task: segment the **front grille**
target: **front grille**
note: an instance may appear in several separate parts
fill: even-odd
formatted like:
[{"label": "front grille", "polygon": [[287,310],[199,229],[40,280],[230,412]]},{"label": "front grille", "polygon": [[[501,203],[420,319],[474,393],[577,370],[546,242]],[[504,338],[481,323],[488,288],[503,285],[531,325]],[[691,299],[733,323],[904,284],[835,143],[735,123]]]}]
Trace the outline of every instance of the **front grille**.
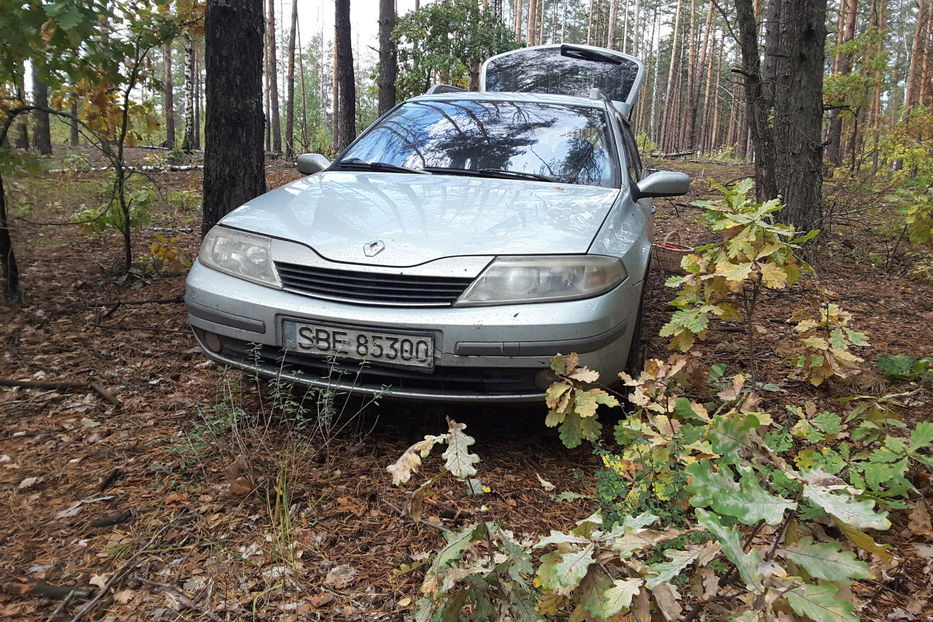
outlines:
[{"label": "front grille", "polygon": [[323,379],[336,383],[351,384],[355,387],[431,393],[441,395],[447,393],[455,394],[500,395],[528,394],[541,393],[534,383],[534,370],[525,368],[453,367],[435,366],[430,373],[413,369],[372,365],[361,365],[354,361],[326,359],[310,356],[265,345],[251,344],[221,335],[222,349],[220,353],[223,357],[276,373],[298,374],[311,379]]},{"label": "front grille", "polygon": [[474,279],[466,278],[403,275],[329,269],[279,262],[275,263],[284,288],[290,291],[316,297],[331,299],[362,302],[373,304],[416,306],[447,306],[452,305]]}]

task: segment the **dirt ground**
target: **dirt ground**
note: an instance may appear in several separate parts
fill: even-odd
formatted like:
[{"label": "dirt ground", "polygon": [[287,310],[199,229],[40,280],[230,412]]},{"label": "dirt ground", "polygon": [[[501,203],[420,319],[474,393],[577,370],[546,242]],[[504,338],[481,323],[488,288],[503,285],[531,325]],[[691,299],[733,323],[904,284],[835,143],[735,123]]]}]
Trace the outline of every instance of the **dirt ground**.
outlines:
[{"label": "dirt ground", "polygon": [[[13,227],[26,303],[0,309],[0,379],[76,383],[67,388],[0,388],[0,488],[4,491],[0,530],[0,618],[26,620],[80,620],[83,606],[93,601],[88,620],[398,620],[410,613],[419,593],[422,563],[443,541],[443,532],[479,518],[498,521],[524,538],[566,527],[594,510],[594,458],[586,448],[568,452],[543,424],[545,407],[460,407],[384,400],[375,406],[337,399],[330,427],[313,423],[304,435],[273,417],[246,431],[217,423],[238,407],[249,413],[272,411],[275,405],[259,400],[241,375],[206,363],[186,327],[183,272],[120,278],[121,249],[118,237],[84,234],[67,221],[80,204],[99,202],[101,173],[57,172],[13,183]],[[783,388],[764,405],[776,412],[785,403],[810,399],[833,408],[837,397],[904,390],[872,372],[825,390],[787,379],[788,313],[816,302],[834,301],[853,313],[855,326],[868,334],[873,346],[860,350],[871,368],[876,354],[933,355],[933,285],[905,276],[882,215],[870,205],[845,213],[811,260],[818,277],[765,300],[760,370]],[[443,480],[418,523],[398,516],[412,487],[393,488],[385,469],[411,442],[445,431],[445,416],[466,423],[480,457],[479,474],[489,492],[470,498],[457,482]],[[907,528],[906,512],[893,513],[894,527],[878,540],[894,544],[903,561],[889,572],[856,588],[862,619],[931,620],[932,543],[919,541]],[[135,255],[146,256],[158,233],[189,258],[197,253],[200,208],[167,199],[174,191],[200,190],[201,172],[197,169],[152,174],[148,182],[160,189],[152,205],[153,223],[135,234]],[[710,195],[706,177],[728,182],[751,173],[738,164],[664,163],[691,173],[696,180],[691,198],[658,202],[658,238],[675,230],[686,244],[709,241],[691,200]],[[645,349],[649,356],[667,356],[657,332],[668,316],[671,293],[655,265],[646,299]],[[745,364],[738,335],[726,327],[701,346],[701,352],[738,370]],[[299,176],[288,164],[273,161],[268,170],[270,187]],[[905,414],[912,421],[929,419],[928,394],[920,393]],[[88,589],[79,599],[48,598],[54,587]],[[845,189],[827,189],[836,207],[856,205]],[[160,153],[138,148],[132,156],[136,164],[153,163]],[[930,473],[919,473],[920,495],[931,497]],[[435,473],[440,458],[426,460],[425,473]],[[554,494],[576,492],[574,500],[556,501]],[[289,456],[287,473],[276,466]]]}]

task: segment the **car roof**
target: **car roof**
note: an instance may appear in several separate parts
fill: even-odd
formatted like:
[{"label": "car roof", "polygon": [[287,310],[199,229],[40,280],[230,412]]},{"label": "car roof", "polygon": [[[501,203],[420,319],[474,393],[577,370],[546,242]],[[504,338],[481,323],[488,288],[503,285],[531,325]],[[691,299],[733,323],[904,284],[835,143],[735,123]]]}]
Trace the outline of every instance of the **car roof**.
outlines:
[{"label": "car roof", "polygon": [[604,109],[605,105],[602,100],[573,96],[545,94],[528,92],[493,92],[458,91],[416,96],[405,101],[451,101],[455,100],[492,101],[518,101],[525,102],[559,104]]}]

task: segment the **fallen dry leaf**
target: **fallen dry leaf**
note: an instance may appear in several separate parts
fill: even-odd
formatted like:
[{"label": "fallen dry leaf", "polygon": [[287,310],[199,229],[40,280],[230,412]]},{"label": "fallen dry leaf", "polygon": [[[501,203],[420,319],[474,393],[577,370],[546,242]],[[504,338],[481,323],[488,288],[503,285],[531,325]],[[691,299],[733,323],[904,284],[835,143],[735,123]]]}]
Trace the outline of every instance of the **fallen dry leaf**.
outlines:
[{"label": "fallen dry leaf", "polygon": [[41,482],[43,478],[37,477],[27,477],[20,482],[18,486],[18,490],[25,490],[30,488]]},{"label": "fallen dry leaf", "polygon": [[188,493],[175,492],[168,495],[164,498],[164,503],[169,504],[176,503],[184,501],[188,499]]},{"label": "fallen dry leaf", "polygon": [[244,476],[240,476],[230,482],[229,493],[234,496],[247,496],[252,492],[253,486],[249,480]]},{"label": "fallen dry leaf", "polygon": [[924,501],[920,500],[914,504],[909,514],[909,519],[908,528],[913,534],[928,538],[933,538],[933,524],[931,524],[931,518]]},{"label": "fallen dry leaf", "polygon": [[125,589],[119,591],[114,594],[113,599],[122,604],[126,604],[131,601],[135,597],[136,593],[134,590],[129,589]]},{"label": "fallen dry leaf", "polygon": [[342,589],[350,585],[354,580],[357,574],[357,570],[349,565],[340,565],[331,569],[325,578],[324,583],[329,586],[333,587],[337,589]]},{"label": "fallen dry leaf", "polygon": [[319,608],[325,606],[330,603],[335,599],[335,594],[328,592],[323,593],[312,596],[308,599],[309,603],[315,608]]},{"label": "fallen dry leaf", "polygon": [[104,575],[94,574],[87,583],[103,590],[106,585],[107,581],[107,577]]},{"label": "fallen dry leaf", "polygon": [[535,474],[538,480],[544,490],[549,492],[554,490],[556,488],[555,485],[541,477],[538,473]]}]

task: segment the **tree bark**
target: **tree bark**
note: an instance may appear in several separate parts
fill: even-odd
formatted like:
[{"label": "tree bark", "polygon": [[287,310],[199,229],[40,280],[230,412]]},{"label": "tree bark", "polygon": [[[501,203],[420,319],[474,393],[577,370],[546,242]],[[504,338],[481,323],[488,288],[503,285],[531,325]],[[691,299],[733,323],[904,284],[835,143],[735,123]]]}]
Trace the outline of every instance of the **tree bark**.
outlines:
[{"label": "tree bark", "polygon": [[[843,120],[840,111],[837,109],[832,111],[827,138],[827,155],[829,160],[838,167],[842,162],[842,138]],[[840,8],[840,28],[837,38],[837,46],[854,39],[857,9],[857,0],[842,0]],[[840,75],[848,75],[851,71],[850,55],[837,52],[834,59],[833,73]]]},{"label": "tree bark", "polygon": [[279,102],[277,71],[275,20],[275,0],[268,0],[267,24],[269,71],[270,99],[270,122],[272,137],[272,151],[277,154],[282,154],[281,126],[280,125]]},{"label": "tree bark", "polygon": [[672,134],[670,127],[675,119],[673,112],[673,104],[675,68],[678,64],[677,59],[680,19],[682,0],[677,0],[673,33],[671,40],[672,44],[664,101],[664,108],[662,112],[661,125],[658,143],[662,150],[672,150],[672,142],[668,136]]},{"label": "tree bark", "polygon": [[185,57],[185,92],[184,125],[182,146],[182,150],[186,153],[191,153],[194,148],[194,49],[191,33],[185,32],[183,36]]},{"label": "tree bark", "polygon": [[33,70],[33,97],[34,103],[37,108],[34,113],[33,143],[39,154],[44,155],[51,155],[52,151],[49,114],[46,110],[48,107],[48,85],[40,79],[34,65]]},{"label": "tree bark", "polygon": [[6,204],[2,176],[0,176],[0,263],[3,267],[3,297],[6,302],[14,302],[20,298],[19,279],[19,272],[13,248],[7,216]]},{"label": "tree bark", "polygon": [[756,152],[756,173],[759,200],[781,197],[787,208],[778,214],[783,221],[805,231],[819,226],[822,179],[822,92],[825,37],[826,0],[772,1],[766,27],[766,59],[764,75],[760,72],[754,13],[751,0],[737,0],[736,4],[750,127]]},{"label": "tree bark", "polygon": [[175,147],[175,126],[174,103],[174,93],[172,71],[172,46],[171,42],[166,42],[163,48],[163,102],[165,121],[166,137],[165,146],[171,149]]},{"label": "tree bark", "polygon": [[[765,89],[762,78],[758,44],[758,35],[755,11],[751,0],[736,0],[736,18],[739,29],[739,43],[742,60],[741,72],[744,79],[746,118],[756,152],[755,164],[756,190],[759,200],[774,198],[779,194],[775,177],[775,154],[769,119],[771,110],[770,101],[765,99]],[[739,134],[738,141],[744,141],[744,134]]]},{"label": "tree bark", "polygon": [[350,13],[350,0],[336,0],[335,24],[338,65],[338,73],[339,95],[338,106],[339,124],[337,145],[339,150],[345,149],[356,136],[355,112],[356,102],[356,97],[351,38]]},{"label": "tree bark", "polygon": [[615,46],[616,25],[617,17],[618,0],[610,0],[608,23],[608,29],[606,43],[606,48],[613,49]]},{"label": "tree bark", "polygon": [[206,113],[202,234],[206,233],[221,217],[233,209],[264,192],[266,188],[263,145],[262,86],[263,24],[262,0],[208,0],[205,20],[206,80]]},{"label": "tree bark", "polygon": [[395,42],[391,38],[392,31],[395,27],[396,17],[395,0],[380,0],[379,31],[379,90],[378,111],[380,115],[391,109],[396,103],[396,91],[395,84],[397,76],[397,51]]},{"label": "tree bark", "polygon": [[292,7],[288,53],[288,63],[286,89],[286,118],[285,141],[285,157],[290,160],[295,157],[294,140],[294,128],[295,106],[294,96],[295,90],[295,59],[298,16],[297,8],[299,0],[292,0]]},{"label": "tree bark", "polygon": [[529,5],[527,23],[528,45],[536,45],[538,40],[537,34],[538,0],[529,0]]},{"label": "tree bark", "polygon": [[[13,122],[13,129],[14,133],[13,146],[19,149],[29,149],[29,139],[27,115],[18,115]],[[16,97],[22,106],[26,100],[26,95],[24,73],[21,62],[16,68],[15,74],[16,78],[15,88],[16,92]]]}]

